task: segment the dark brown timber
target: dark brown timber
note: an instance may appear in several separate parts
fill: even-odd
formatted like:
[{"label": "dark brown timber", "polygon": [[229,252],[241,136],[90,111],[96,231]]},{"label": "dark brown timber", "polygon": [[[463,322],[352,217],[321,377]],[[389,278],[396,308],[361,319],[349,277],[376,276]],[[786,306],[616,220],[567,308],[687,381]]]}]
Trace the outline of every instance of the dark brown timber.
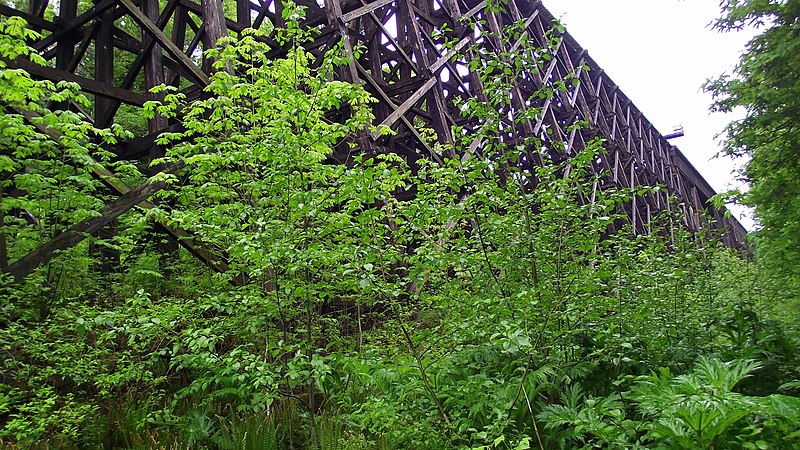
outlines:
[{"label": "dark brown timber", "polygon": [[[13,276],[18,283],[32,272],[40,265],[49,261],[56,252],[70,248],[81,242],[89,235],[98,231],[135,206],[145,201],[155,193],[167,187],[167,182],[162,180],[151,179],[143,184],[131,190],[105,205],[99,212],[97,216],[85,219],[59,234],[46,243],[2,269],[5,272]],[[170,166],[163,172],[174,173],[180,169],[176,166]]]},{"label": "dark brown timber", "polygon": [[[351,60],[337,74],[344,81],[364,84],[376,99],[375,124],[389,126],[395,133],[390,136],[362,133],[356,140],[359,147],[388,149],[412,163],[421,158],[443,159],[480,153],[480,142],[463,154],[438,154],[424,137],[424,130],[433,130],[440,144],[452,142],[452,125],[460,125],[469,133],[480,125],[465,119],[453,101],[472,97],[485,98],[480,78],[468,66],[476,51],[499,55],[520,49],[524,40],[544,49],[549,44],[555,20],[540,0],[510,0],[502,13],[489,8],[484,0],[297,0],[305,9],[304,25],[318,29],[317,39],[306,47],[318,57],[341,39]],[[10,62],[10,67],[21,68],[42,79],[74,81],[86,92],[95,96],[94,124],[104,127],[114,123],[121,102],[139,107],[153,98],[148,89],[163,82],[180,88],[190,98],[197,98],[209,83],[210,67],[201,55],[229,31],[240,32],[248,26],[278,28],[284,26],[281,0],[94,0],[79,15],[78,0],[59,0],[58,17],[51,21],[44,18],[48,0],[31,0],[19,10],[0,4],[0,15],[24,17],[43,36],[30,44],[50,60],[49,66],[37,66],[23,59]],[[630,187],[661,185],[666,189],[637,196],[624,208],[636,233],[648,233],[652,222],[660,212],[681,212],[682,226],[699,235],[717,234],[729,246],[743,246],[745,230],[737,221],[709,204],[714,191],[682,153],[665,139],[578,43],[565,32],[560,43],[549,50],[551,58],[539,66],[527,68],[519,79],[512,80],[511,103],[514,112],[536,111],[501,136],[509,144],[527,137],[541,138],[542,148],[530,152],[529,164],[541,164],[540,149],[562,159],[581,150],[592,138],[603,138],[607,152],[593,162],[595,172],[608,174],[600,186]],[[121,198],[107,205],[111,216],[135,205],[132,190],[99,165],[95,173]],[[136,136],[125,154],[148,158],[160,156],[158,148],[141,149],[139,143],[150,142],[158,131],[176,125],[157,117],[149,122],[146,136]],[[225,260],[201,249],[184,231],[170,230],[172,235],[210,266],[224,271]],[[535,98],[536,90],[566,82],[569,87],[547,99]],[[133,60],[124,77],[115,81],[115,63]],[[519,38],[503,39],[506,25],[520,24]],[[64,244],[45,244],[38,255],[50,255]],[[124,32],[114,25],[122,19],[128,26]],[[286,50],[273,43],[276,58]],[[573,126],[579,120],[589,124],[580,130]],[[74,242],[75,237],[66,235],[58,242]],[[76,224],[90,228],[101,222]],[[54,105],[60,108],[77,108],[73,105]],[[569,77],[578,71],[574,83]],[[355,48],[365,49],[356,56]]]}]

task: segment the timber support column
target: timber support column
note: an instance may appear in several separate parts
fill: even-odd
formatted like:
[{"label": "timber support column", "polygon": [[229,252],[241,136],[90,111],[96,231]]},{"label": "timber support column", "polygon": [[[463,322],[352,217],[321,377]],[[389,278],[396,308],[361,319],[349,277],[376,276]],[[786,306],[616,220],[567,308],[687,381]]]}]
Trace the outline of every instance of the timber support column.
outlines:
[{"label": "timber support column", "polygon": [[[352,43],[347,28],[343,19],[343,12],[341,6],[341,0],[325,0],[325,10],[329,26],[336,30],[343,41],[345,53],[348,61],[346,66],[336,69],[339,77],[343,80],[349,83],[359,83],[360,79],[356,65],[356,59],[354,55]],[[356,141],[361,149],[365,152],[372,146],[365,129],[356,136]]]},{"label": "timber support column", "polygon": [[[56,68],[60,70],[68,70],[71,64],[74,54],[74,48],[77,41],[77,36],[73,33],[67,33],[58,40],[56,46]],[[75,19],[77,15],[77,0],[61,0],[60,4],[58,21],[64,27]]]},{"label": "timber support column", "polygon": [[[202,0],[202,6],[203,18],[205,31],[204,48],[206,50],[211,49],[215,47],[219,38],[223,37],[227,35],[227,30],[224,13],[221,0]],[[203,70],[207,73],[211,73],[213,68],[213,60],[209,60],[204,55],[203,64]]]},{"label": "timber support column", "polygon": [[[154,87],[163,84],[165,80],[163,69],[164,69],[162,48],[159,44],[155,43],[148,55],[145,70],[145,88],[148,92]],[[143,5],[146,16],[155,23],[159,20],[159,0],[144,0]],[[159,132],[167,127],[167,120],[159,114],[156,114],[154,118],[148,121],[148,132],[151,134]],[[150,150],[150,158],[156,158],[164,156],[163,151],[155,145]],[[152,40],[152,39],[143,32],[143,40]],[[158,94],[158,99],[163,100],[163,94]]]},{"label": "timber support column", "polygon": [[[113,38],[114,30],[115,8],[107,8],[101,13],[97,35],[95,41],[95,79],[109,86],[114,86],[115,82],[114,77],[114,51]],[[97,95],[95,97],[95,123],[100,124],[111,123],[110,115],[113,115],[114,100]]]},{"label": "timber support column", "polygon": [[[146,61],[144,74],[145,88],[148,92],[154,87],[165,83],[164,62],[162,47],[156,42],[149,53]],[[154,236],[156,247],[165,257],[160,259],[159,267],[162,273],[168,275],[173,262],[177,259],[178,242],[157,227]],[[160,16],[159,5],[159,0],[143,0],[142,8],[146,16],[156,24]],[[148,133],[152,135],[160,132],[168,127],[168,120],[157,112],[154,117],[148,121]],[[164,149],[154,143],[148,152],[151,160],[165,156]],[[152,167],[152,174],[162,171],[163,167]],[[143,31],[142,36],[143,41],[153,39]],[[158,100],[164,100],[164,94],[160,93],[156,95]]]},{"label": "timber support column", "polygon": [[237,22],[241,27],[246,28],[251,27],[251,11],[250,0],[237,0]]},{"label": "timber support column", "polygon": [[[49,0],[29,0],[28,7],[28,12],[31,16],[36,18],[43,19],[44,17],[44,13],[48,5]],[[41,32],[42,28],[33,23],[29,23],[29,27],[37,32]]]},{"label": "timber support column", "polygon": [[[74,52],[74,47],[77,41],[75,36],[71,33],[67,33],[57,42],[56,61],[56,68],[62,70],[66,70],[70,65]],[[77,0],[62,0],[60,4],[58,20],[63,25],[70,23],[77,15]]]},{"label": "timber support column", "polygon": [[[107,8],[100,14],[95,43],[95,79],[109,86],[115,86],[114,71],[114,30],[115,8]],[[120,256],[119,252],[105,245],[91,243],[90,252],[95,253],[97,257],[101,271],[105,273],[113,273],[119,266]],[[116,105],[114,100],[95,94],[95,103],[94,118],[96,124],[112,124]],[[111,240],[115,234],[115,223],[111,222],[94,233],[95,237],[105,240]],[[94,0],[95,6],[100,0]]]}]

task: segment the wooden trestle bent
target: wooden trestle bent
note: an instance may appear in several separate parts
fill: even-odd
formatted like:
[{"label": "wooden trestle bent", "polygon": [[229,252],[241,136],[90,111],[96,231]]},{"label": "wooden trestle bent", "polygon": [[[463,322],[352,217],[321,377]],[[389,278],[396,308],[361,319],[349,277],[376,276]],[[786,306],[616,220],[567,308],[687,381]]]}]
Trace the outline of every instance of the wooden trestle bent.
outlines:
[{"label": "wooden trestle bent", "polygon": [[[394,136],[367,135],[360,137],[357,144],[385,148],[408,159],[460,157],[464,155],[439,155],[423,138],[422,128],[434,130],[440,143],[452,142],[452,125],[473,127],[454,104],[454,99],[483,95],[481,81],[468,67],[472,44],[497,54],[518,50],[524,38],[541,47],[546,47],[555,19],[539,0],[510,0],[501,13],[484,0],[296,0],[306,11],[305,25],[321,29],[316,41],[308,49],[319,55],[341,38],[352,57],[354,47],[366,49],[338,74],[348,82],[362,83],[379,101],[374,108],[377,123],[393,128]],[[72,81],[97,98],[92,123],[101,128],[114,123],[121,103],[140,107],[155,96],[148,89],[163,82],[180,87],[191,97],[197,97],[209,82],[209,65],[198,57],[222,36],[270,21],[275,28],[283,25],[281,0],[167,0],[96,0],[86,11],[79,11],[78,0],[59,0],[55,18],[47,19],[48,0],[29,0],[28,9],[18,10],[0,4],[0,15],[24,17],[43,36],[32,44],[49,62],[48,67],[38,66],[22,59],[10,62],[11,67],[23,68],[37,78]],[[595,137],[604,138],[607,151],[593,162],[595,171],[609,173],[608,182],[619,187],[663,185],[666,189],[637,197],[625,209],[637,233],[645,233],[655,214],[673,207],[681,208],[685,227],[696,233],[717,233],[728,246],[742,246],[746,232],[739,223],[708,203],[715,192],[683,155],[663,137],[584,50],[566,31],[558,45],[551,48],[553,58],[542,67],[532,67],[514,83],[511,100],[514,109],[538,108],[538,115],[520,125],[525,136],[539,136],[544,143],[561,141],[565,154],[573,154]],[[146,204],[146,197],[158,184],[130,188],[108,184],[121,198],[106,205],[107,219],[135,205]],[[179,125],[158,116],[149,123],[148,136],[140,136],[128,147],[138,149],[121,155],[127,158],[158,157],[151,142],[158,131]],[[176,229],[169,232],[213,268],[225,270],[224,260],[193,245],[191,237]],[[541,86],[552,86],[577,72],[577,81],[547,100],[532,98],[531,93]],[[133,56],[122,80],[115,80],[113,65],[121,53]],[[510,23],[521,23],[523,33],[514,43],[499,38]],[[222,3],[235,1],[234,17],[224,17]],[[578,130],[571,126],[577,121],[588,121],[588,127]],[[108,182],[114,174],[100,172],[96,175]],[[83,63],[95,70],[90,76],[80,68]],[[126,22],[126,30],[118,28],[121,19]],[[677,205],[668,201],[670,195],[677,197]],[[285,50],[275,45],[275,56]],[[53,239],[71,242],[62,235]]]}]

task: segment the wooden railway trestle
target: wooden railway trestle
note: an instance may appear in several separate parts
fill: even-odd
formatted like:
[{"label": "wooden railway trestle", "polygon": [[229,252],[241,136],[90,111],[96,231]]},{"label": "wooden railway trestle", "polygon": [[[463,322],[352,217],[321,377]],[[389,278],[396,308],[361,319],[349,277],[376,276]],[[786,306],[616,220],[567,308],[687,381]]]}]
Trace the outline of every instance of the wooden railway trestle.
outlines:
[{"label": "wooden railway trestle", "polygon": [[[358,45],[366,50],[339,74],[347,81],[363,83],[379,101],[375,107],[376,122],[395,129],[393,137],[369,136],[373,145],[382,145],[410,160],[431,156],[433,151],[420,133],[422,128],[433,129],[441,142],[448,141],[452,125],[462,122],[452,97],[459,95],[479,95],[480,87],[462,59],[453,56],[475,40],[475,34],[464,30],[463,19],[483,19],[489,33],[502,33],[504,24],[524,23],[524,33],[535,43],[544,46],[555,19],[539,0],[510,0],[499,13],[484,0],[294,0],[306,10],[305,24],[321,30],[312,47],[322,48],[343,38],[346,52]],[[0,3],[0,16],[21,16],[43,36],[32,44],[49,62],[44,67],[19,59],[9,63],[41,79],[73,81],[96,99],[90,119],[100,128],[111,126],[122,104],[140,107],[153,96],[148,89],[164,83],[183,86],[188,98],[197,97],[209,80],[208,62],[199,63],[197,55],[228,33],[261,26],[266,20],[276,27],[283,25],[281,0],[95,0],[79,4],[78,0],[29,0],[22,10]],[[605,138],[607,153],[595,161],[597,171],[607,171],[617,187],[664,185],[668,189],[636,197],[626,209],[635,230],[643,233],[654,214],[670,207],[668,196],[676,196],[687,228],[695,232],[717,232],[727,246],[742,246],[746,232],[736,220],[708,204],[715,192],[679,150],[668,142],[566,31],[545,71],[530,70],[528,79],[517,79],[512,94],[517,105],[526,104],[526,87],[563,80],[580,66],[577,86],[540,105],[540,121],[527,132],[539,133],[542,126],[549,128],[551,139],[565,142],[567,153],[582,148],[591,135]],[[48,252],[31,257],[47,257],[53,250],[74,244],[77,235],[100,228],[133,206],[153,207],[146,202],[154,188],[128,187],[99,166],[94,173],[121,198],[106,205],[103,215],[90,223],[82,223],[50,241]],[[174,125],[158,117],[149,121],[145,134],[122,145],[120,157],[132,159],[161,156],[153,143],[156,135]],[[224,261],[194,245],[190,235],[165,226],[165,230],[210,266],[224,271]],[[115,63],[123,53],[132,58],[122,79],[115,79]],[[504,50],[501,40],[483,39],[481,44],[498,53]],[[571,129],[568,125],[579,118],[590,123],[582,132]],[[78,69],[92,55],[93,75]],[[117,26],[121,19],[138,30],[138,36]],[[457,42],[454,50],[445,50],[443,41]],[[448,24],[448,31],[432,33],[440,24]],[[55,18],[46,19],[49,5],[55,8]],[[31,268],[6,271],[19,275]]]}]

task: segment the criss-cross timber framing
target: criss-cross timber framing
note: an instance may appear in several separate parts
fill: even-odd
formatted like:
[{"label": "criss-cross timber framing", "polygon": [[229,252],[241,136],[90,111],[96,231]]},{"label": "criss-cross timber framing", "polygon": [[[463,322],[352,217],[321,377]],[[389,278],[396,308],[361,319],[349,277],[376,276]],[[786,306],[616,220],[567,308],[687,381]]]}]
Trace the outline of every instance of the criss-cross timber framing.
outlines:
[{"label": "criss-cross timber framing", "polygon": [[[374,106],[377,124],[389,126],[397,133],[391,136],[363,136],[358,144],[384,148],[403,156],[411,163],[420,158],[441,159],[452,155],[437,155],[422,136],[421,129],[433,129],[442,143],[451,140],[451,125],[471,126],[462,119],[453,98],[482,95],[480,80],[468,69],[469,49],[475,42],[498,55],[514,48],[498,38],[506,24],[523,22],[528,40],[545,47],[554,18],[538,0],[510,0],[502,12],[493,12],[483,0],[294,0],[306,9],[305,25],[321,31],[308,49],[319,54],[343,39],[346,52],[359,45],[366,50],[338,73],[343,80],[361,83],[380,101]],[[74,81],[95,98],[94,112],[86,116],[98,127],[111,126],[122,103],[139,107],[153,98],[148,89],[163,83],[181,87],[189,99],[197,98],[208,81],[209,64],[199,56],[221,36],[271,22],[275,28],[283,25],[281,0],[95,0],[87,10],[79,10],[78,0],[54,0],[55,18],[47,21],[49,0],[29,0],[25,11],[0,4],[0,15],[23,17],[44,36],[31,44],[50,62],[45,68],[20,59],[10,63],[42,79]],[[686,228],[697,233],[717,233],[729,247],[742,246],[746,232],[739,223],[708,203],[715,192],[679,150],[665,139],[569,34],[564,32],[551,61],[542,68],[533,68],[512,87],[512,103],[517,109],[534,105],[540,110],[539,119],[523,123],[523,134],[565,144],[567,155],[581,149],[590,138],[604,137],[608,153],[594,160],[595,170],[608,172],[607,185],[626,187],[665,185],[667,189],[634,198],[625,208],[636,232],[646,233],[654,214],[676,207],[682,210]],[[98,166],[94,173],[121,197],[105,206],[102,217],[89,224],[78,224],[28,256],[46,260],[54,251],[73,245],[86,230],[95,230],[135,205],[148,207],[147,197],[163,185],[128,187],[116,181],[112,174]],[[156,135],[177,125],[158,117],[149,121],[147,133],[120,146],[117,151],[121,158],[133,159],[162,156],[153,143]],[[547,101],[530,98],[535,87],[559,82],[584,65],[588,70],[579,71],[578,82]],[[219,270],[225,270],[224,260],[197,247],[186,233],[166,227],[171,234],[205,262]],[[124,78],[115,80],[115,65],[122,53],[130,55]],[[484,31],[466,27],[463,18],[479,19]],[[37,262],[27,261],[25,268],[11,273],[23,278]],[[569,126],[581,119],[590,125],[579,130]],[[677,206],[668,201],[669,194],[679,198]],[[93,67],[93,74],[87,75],[85,67]],[[446,50],[445,41],[456,44]]]}]

